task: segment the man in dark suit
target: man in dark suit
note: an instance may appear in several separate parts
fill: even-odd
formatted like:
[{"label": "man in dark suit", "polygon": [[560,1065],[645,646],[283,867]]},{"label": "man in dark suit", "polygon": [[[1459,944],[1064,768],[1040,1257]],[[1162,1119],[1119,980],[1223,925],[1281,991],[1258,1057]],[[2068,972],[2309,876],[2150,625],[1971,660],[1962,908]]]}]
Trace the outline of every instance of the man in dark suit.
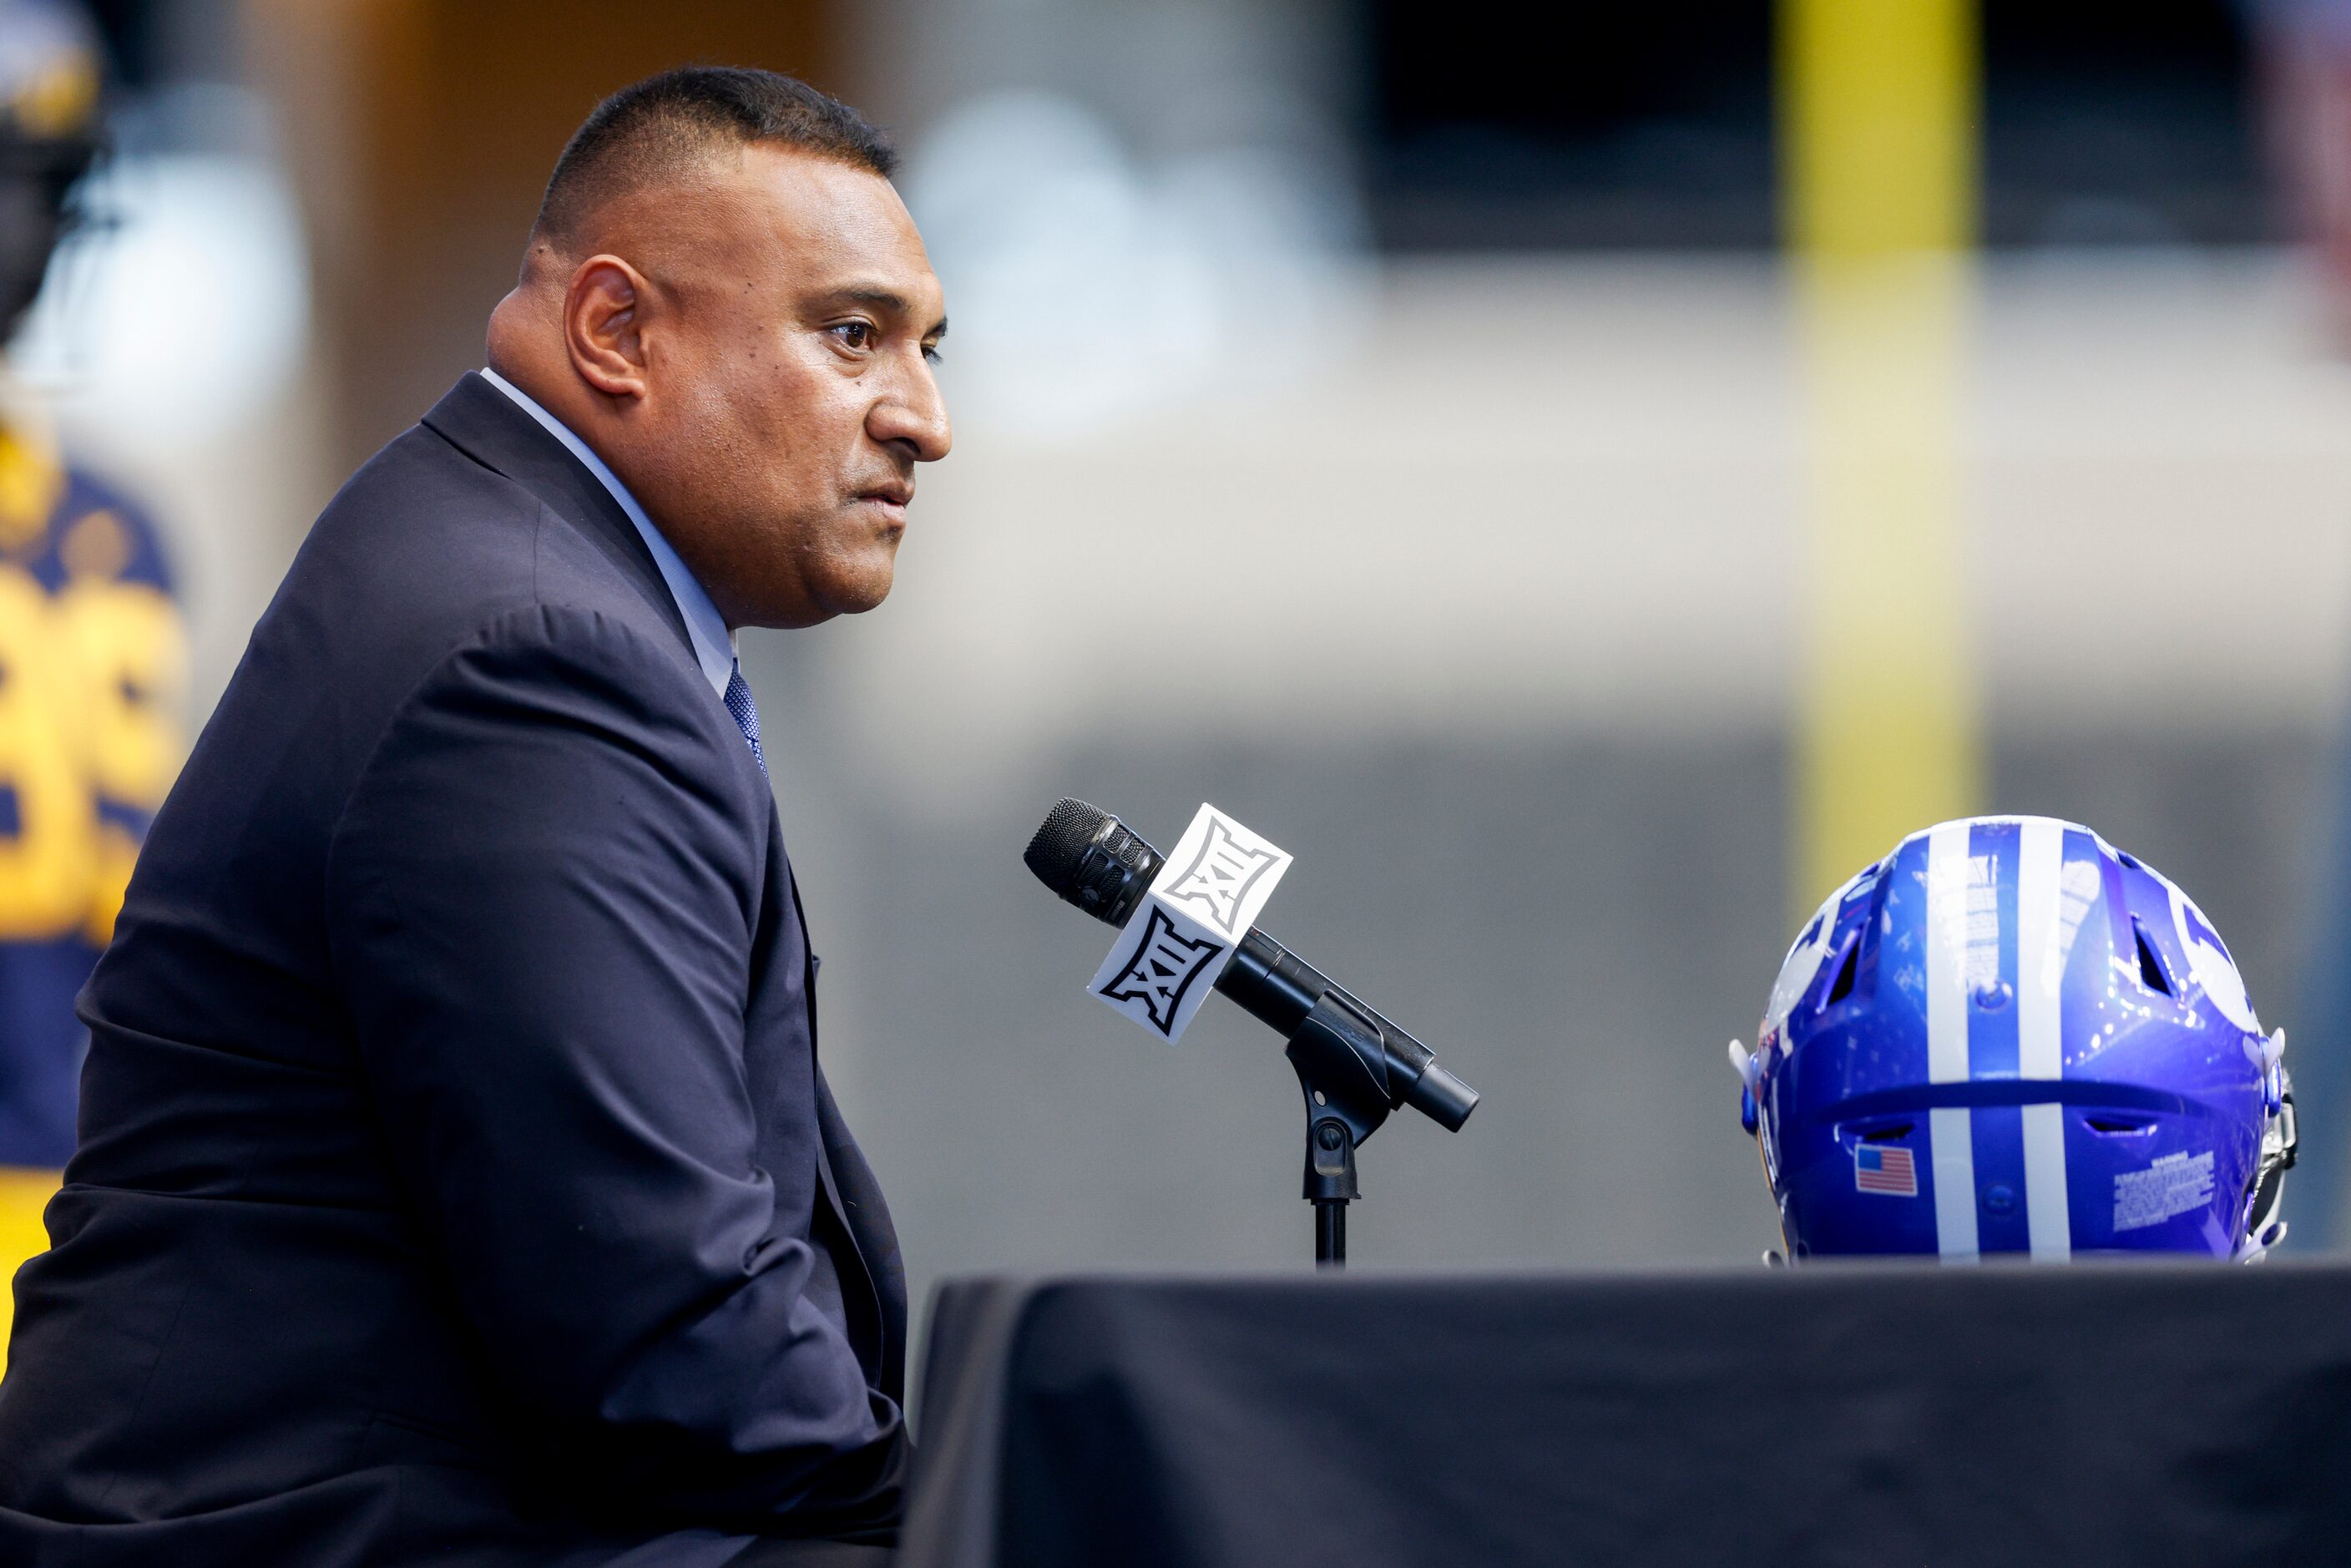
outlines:
[{"label": "man in dark suit", "polygon": [[14,1564],[692,1564],[865,1561],[893,1539],[905,1469],[904,1279],[880,1192],[831,1100],[817,1057],[815,973],[732,629],[808,625],[877,604],[888,591],[916,464],[946,455],[949,430],[930,363],[944,326],[935,278],[891,184],[888,144],[850,110],[785,77],[700,68],[652,78],[601,105],[566,150],[477,373],[358,472],[316,524],[156,824],[81,1013],[92,1030],[78,1148],[46,1218],[54,1247],[18,1273],[11,1369],[0,1390],[0,1560]]}]

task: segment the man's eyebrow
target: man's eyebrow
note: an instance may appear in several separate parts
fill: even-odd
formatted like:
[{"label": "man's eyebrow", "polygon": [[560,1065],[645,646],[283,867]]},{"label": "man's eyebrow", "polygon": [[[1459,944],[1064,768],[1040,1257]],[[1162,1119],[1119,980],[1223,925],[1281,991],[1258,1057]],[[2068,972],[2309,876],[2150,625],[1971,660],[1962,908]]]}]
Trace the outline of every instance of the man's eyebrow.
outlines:
[{"label": "man's eyebrow", "polygon": [[907,300],[893,290],[876,285],[851,285],[835,289],[824,297],[827,303],[862,304],[892,313],[904,314],[910,308]]}]

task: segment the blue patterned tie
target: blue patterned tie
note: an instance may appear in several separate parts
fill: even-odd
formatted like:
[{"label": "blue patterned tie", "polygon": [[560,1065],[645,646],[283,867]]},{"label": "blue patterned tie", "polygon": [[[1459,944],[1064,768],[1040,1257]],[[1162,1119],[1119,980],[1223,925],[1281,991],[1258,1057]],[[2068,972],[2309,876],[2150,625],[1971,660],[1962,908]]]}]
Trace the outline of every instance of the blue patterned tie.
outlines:
[{"label": "blue patterned tie", "polygon": [[750,689],[737,662],[733,670],[724,695],[724,703],[743,734],[763,775],[767,774],[758,715]]}]

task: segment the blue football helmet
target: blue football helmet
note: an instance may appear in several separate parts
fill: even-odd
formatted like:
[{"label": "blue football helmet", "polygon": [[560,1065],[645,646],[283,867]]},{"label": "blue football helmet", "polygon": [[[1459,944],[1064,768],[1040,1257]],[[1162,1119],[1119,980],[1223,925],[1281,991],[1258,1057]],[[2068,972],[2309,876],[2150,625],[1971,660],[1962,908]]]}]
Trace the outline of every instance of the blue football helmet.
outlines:
[{"label": "blue football helmet", "polygon": [[1945,823],[1912,836],[1833,894],[1803,929],[1784,962],[1751,1054],[1732,1041],[1744,1125],[1756,1136],[1791,1258],[1913,1253],[1960,1263],[2003,1253],[2056,1261],[2086,1253],[2175,1252],[2252,1261],[2283,1239],[2282,1179],[2294,1162],[2296,1133],[2283,1030],[2265,1037],[2230,951],[2193,901],[2162,874],[2080,825],[2043,818],[1981,818]]}]

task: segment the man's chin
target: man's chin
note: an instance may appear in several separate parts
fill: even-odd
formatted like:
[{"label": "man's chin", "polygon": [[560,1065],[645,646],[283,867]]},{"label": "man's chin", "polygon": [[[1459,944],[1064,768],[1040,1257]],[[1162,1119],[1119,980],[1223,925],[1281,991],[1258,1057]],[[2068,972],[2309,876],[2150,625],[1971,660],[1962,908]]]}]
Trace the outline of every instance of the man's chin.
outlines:
[{"label": "man's chin", "polygon": [[891,564],[885,563],[876,570],[844,575],[811,587],[816,590],[810,596],[816,612],[813,618],[799,620],[799,625],[810,625],[841,616],[862,614],[883,604],[893,586],[894,573]]},{"label": "man's chin", "polygon": [[834,570],[813,571],[797,580],[778,580],[743,585],[749,590],[736,605],[722,604],[732,625],[786,630],[806,628],[845,615],[862,614],[877,607],[888,597],[894,581],[894,549],[875,550],[854,561],[841,561],[837,556],[825,563]]},{"label": "man's chin", "polygon": [[862,614],[881,605],[887,598],[894,583],[894,551],[873,566],[838,585],[837,614]]}]

